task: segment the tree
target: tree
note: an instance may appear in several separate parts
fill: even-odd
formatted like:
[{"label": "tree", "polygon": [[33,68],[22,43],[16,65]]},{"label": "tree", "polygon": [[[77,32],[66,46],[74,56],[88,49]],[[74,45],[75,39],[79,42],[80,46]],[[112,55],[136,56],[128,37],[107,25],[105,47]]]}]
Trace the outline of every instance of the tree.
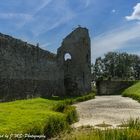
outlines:
[{"label": "tree", "polygon": [[101,57],[98,57],[95,62],[94,69],[94,71],[95,79],[99,79],[99,78],[104,76],[104,64]]},{"label": "tree", "polygon": [[123,80],[132,79],[140,79],[140,58],[139,56],[126,53],[110,52],[108,52],[108,53],[104,55],[104,58],[98,57],[96,60],[94,66],[93,64],[94,74],[96,78],[94,79],[97,79],[101,77],[108,78],[110,77],[114,79],[125,79]]}]

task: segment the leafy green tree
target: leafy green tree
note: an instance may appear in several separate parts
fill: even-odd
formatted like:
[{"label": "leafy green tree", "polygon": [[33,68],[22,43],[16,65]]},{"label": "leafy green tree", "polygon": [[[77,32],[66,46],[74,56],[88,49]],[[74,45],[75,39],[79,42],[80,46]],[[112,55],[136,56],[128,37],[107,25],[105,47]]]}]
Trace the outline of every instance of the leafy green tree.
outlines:
[{"label": "leafy green tree", "polygon": [[95,79],[99,79],[101,77],[107,78],[120,79],[128,80],[129,79],[135,79],[139,80],[140,78],[140,58],[139,56],[126,53],[111,52],[107,52],[109,53],[105,54],[103,58],[99,57],[96,60],[94,65],[93,66],[93,71],[95,78]]}]

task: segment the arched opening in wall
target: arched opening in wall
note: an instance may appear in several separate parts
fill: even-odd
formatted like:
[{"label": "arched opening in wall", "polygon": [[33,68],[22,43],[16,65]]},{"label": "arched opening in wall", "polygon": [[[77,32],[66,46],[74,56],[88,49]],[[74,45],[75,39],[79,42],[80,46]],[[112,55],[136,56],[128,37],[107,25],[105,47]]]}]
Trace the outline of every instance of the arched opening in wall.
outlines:
[{"label": "arched opening in wall", "polygon": [[67,61],[67,60],[71,60],[72,58],[70,53],[66,53],[64,56],[64,60]]}]

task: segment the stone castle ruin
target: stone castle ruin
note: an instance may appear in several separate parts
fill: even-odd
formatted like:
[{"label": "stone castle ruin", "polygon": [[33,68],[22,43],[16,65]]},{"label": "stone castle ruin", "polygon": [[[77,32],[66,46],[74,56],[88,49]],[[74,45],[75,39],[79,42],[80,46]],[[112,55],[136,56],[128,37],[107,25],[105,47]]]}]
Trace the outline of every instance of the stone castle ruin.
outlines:
[{"label": "stone castle ruin", "polygon": [[91,91],[91,61],[90,40],[87,28],[78,27],[63,40],[61,47],[57,49],[57,54],[54,54],[47,51],[41,49],[38,45],[36,46],[27,43],[20,40],[7,35],[0,34],[0,101],[5,101],[19,99],[35,97],[49,97],[53,95],[63,96],[68,95],[68,96],[75,95],[82,95]]}]

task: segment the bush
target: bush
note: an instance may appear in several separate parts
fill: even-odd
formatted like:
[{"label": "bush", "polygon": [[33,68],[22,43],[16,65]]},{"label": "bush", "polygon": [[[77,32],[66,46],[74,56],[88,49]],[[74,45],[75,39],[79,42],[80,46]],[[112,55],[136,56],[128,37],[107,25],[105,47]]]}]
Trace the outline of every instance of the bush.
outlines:
[{"label": "bush", "polygon": [[94,93],[90,93],[90,94],[85,95],[77,98],[76,101],[76,102],[80,102],[89,100],[95,98],[95,94]]},{"label": "bush", "polygon": [[53,107],[53,109],[54,111],[59,112],[63,112],[67,105],[67,103],[65,102],[61,102],[57,104]]},{"label": "bush", "polygon": [[46,124],[44,128],[44,135],[47,137],[45,138],[49,138],[56,135],[62,131],[63,131],[69,128],[69,126],[66,120],[65,116],[57,115],[58,116],[54,116],[50,118],[46,121]]},{"label": "bush", "polygon": [[77,115],[76,107],[74,106],[68,106],[64,109],[63,113],[67,114],[66,115],[66,119],[69,124],[71,124],[77,121],[78,121],[78,113]]}]

